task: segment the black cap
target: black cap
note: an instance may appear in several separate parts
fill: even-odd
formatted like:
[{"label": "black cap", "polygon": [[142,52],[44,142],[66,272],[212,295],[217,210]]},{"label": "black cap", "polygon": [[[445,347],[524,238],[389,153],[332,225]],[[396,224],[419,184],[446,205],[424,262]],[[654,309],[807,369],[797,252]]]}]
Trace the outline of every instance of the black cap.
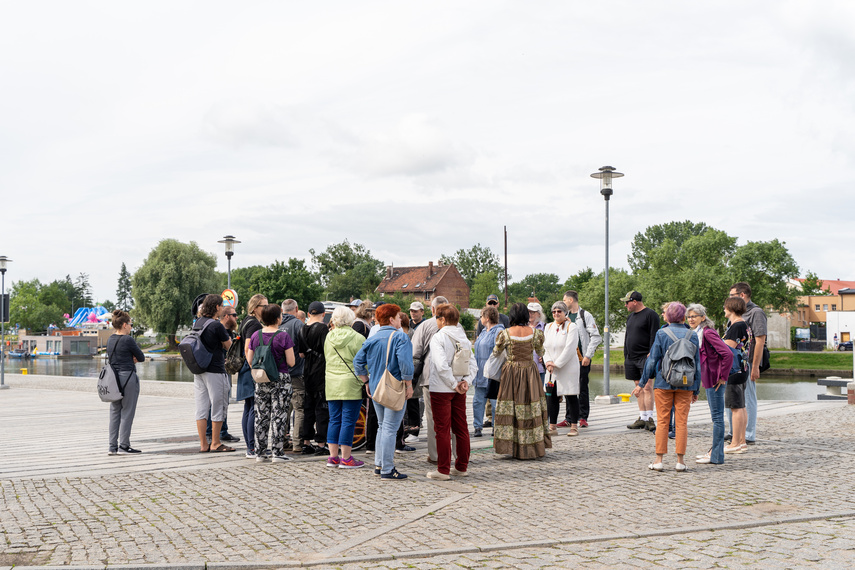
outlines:
[{"label": "black cap", "polygon": [[199,308],[208,294],[201,294],[195,298],[192,304],[191,312],[192,318],[196,318]]},{"label": "black cap", "polygon": [[326,308],[324,304],[318,301],[315,301],[310,303],[307,310],[308,314],[314,315],[323,314],[326,312]]}]

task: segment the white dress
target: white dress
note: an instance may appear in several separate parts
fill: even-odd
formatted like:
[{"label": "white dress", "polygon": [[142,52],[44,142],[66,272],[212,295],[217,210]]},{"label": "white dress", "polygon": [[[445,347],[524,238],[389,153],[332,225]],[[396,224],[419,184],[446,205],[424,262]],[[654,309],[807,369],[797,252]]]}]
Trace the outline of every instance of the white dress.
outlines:
[{"label": "white dress", "polygon": [[[557,395],[561,396],[568,395],[578,395],[580,391],[579,381],[580,371],[580,364],[576,350],[579,343],[579,333],[576,324],[567,319],[560,328],[555,322],[548,324],[544,331],[544,351],[543,360],[545,365],[552,361],[555,367],[552,373],[552,378],[556,385]],[[549,380],[549,374],[547,370],[545,380]]]}]

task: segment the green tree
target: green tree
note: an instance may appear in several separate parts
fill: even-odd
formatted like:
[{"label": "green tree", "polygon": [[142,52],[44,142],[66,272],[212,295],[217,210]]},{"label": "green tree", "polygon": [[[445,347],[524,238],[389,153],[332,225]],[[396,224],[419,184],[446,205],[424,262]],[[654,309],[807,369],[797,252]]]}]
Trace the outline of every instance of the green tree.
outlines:
[{"label": "green tree", "polygon": [[374,295],[374,291],[382,280],[382,274],[376,271],[376,263],[367,260],[339,275],[335,275],[329,280],[326,291],[330,300],[346,302],[352,298],[364,297]]},{"label": "green tree", "polygon": [[504,275],[504,269],[499,259],[498,255],[494,254],[489,247],[483,247],[478,243],[467,250],[461,249],[451,256],[443,255],[440,256],[440,263],[445,265],[450,264],[454,264],[463,277],[470,289],[473,287],[476,278],[480,275],[486,273],[496,274],[497,278],[495,286],[499,286],[498,277]]},{"label": "green tree", "polygon": [[559,279],[558,275],[550,273],[538,273],[525,276],[521,281],[509,284],[509,303],[521,302],[526,304],[528,297],[537,297],[543,304],[547,303],[551,306],[553,302],[560,299],[563,294],[563,286]]},{"label": "green tree", "polygon": [[276,260],[268,267],[256,266],[232,270],[232,288],[237,292],[239,305],[245,311],[246,305],[251,297],[256,294],[262,294],[267,297],[269,302],[280,303],[289,297],[296,300],[301,309],[305,309],[311,301],[323,300],[323,287],[318,283],[317,275],[309,271],[304,260],[291,258],[286,262]]},{"label": "green tree", "polygon": [[748,242],[739,248],[732,258],[730,266],[732,282],[744,281],[750,285],[752,290],[752,301],[761,307],[771,307],[777,311],[788,312],[795,309],[800,292],[788,286],[788,281],[799,274],[798,266],[783,242],[776,239],[768,242]]},{"label": "green tree", "polygon": [[109,300],[106,300],[100,303],[100,304],[104,309],[110,313],[117,309],[116,305]]},{"label": "green tree", "polygon": [[708,227],[703,223],[694,223],[689,221],[679,222],[674,221],[664,224],[651,226],[646,229],[644,233],[639,233],[634,237],[631,247],[631,254],[628,259],[630,267],[634,273],[652,269],[653,263],[650,256],[668,241],[672,242],[678,250],[688,238],[703,234]]},{"label": "green tree", "polygon": [[595,277],[594,270],[587,266],[586,268],[571,276],[566,280],[563,287],[562,296],[564,291],[569,290],[574,290],[578,292],[583,286],[586,283]]},{"label": "green tree", "polygon": [[487,297],[491,294],[500,295],[500,290],[498,287],[498,274],[494,271],[488,271],[475,277],[473,283],[470,287],[470,301],[469,306],[472,308],[483,308],[486,304]]},{"label": "green tree", "polygon": [[43,287],[38,278],[28,281],[20,281],[13,283],[10,292],[10,322],[17,324],[32,334],[46,331],[51,324],[60,326],[64,324],[63,309],[52,303],[47,304],[41,301],[40,294]]},{"label": "green tree", "polygon": [[76,304],[75,302],[75,307],[91,307],[93,303],[91,286],[89,280],[89,275],[81,272],[75,280],[74,285]]},{"label": "green tree", "polygon": [[221,278],[216,271],[216,255],[201,250],[195,242],[186,244],[173,239],[164,239],[150,253],[143,264],[132,277],[132,288],[135,307],[134,316],[141,319],[156,331],[168,335],[170,345],[175,345],[175,333],[179,327],[192,324],[191,303],[200,293],[218,293]]},{"label": "green tree", "polygon": [[831,291],[829,287],[823,288],[823,281],[818,278],[817,274],[810,271],[808,271],[804,280],[802,283],[802,290],[801,294],[806,296],[813,295],[830,295]]},{"label": "green tree", "polygon": [[[615,333],[624,329],[628,315],[624,303],[619,300],[628,292],[636,289],[637,279],[631,274],[622,269],[610,268],[609,275],[609,314],[610,332]],[[583,284],[581,288],[577,290],[579,294],[580,300],[586,311],[593,315],[601,332],[604,332],[605,316],[605,274],[601,272]]]},{"label": "green tree", "polygon": [[133,307],[133,300],[131,280],[131,276],[126,267],[125,263],[123,261],[121,267],[117,285],[117,302],[116,307],[121,310],[126,311],[130,311]]},{"label": "green tree", "polygon": [[[318,253],[313,249],[308,250],[312,258],[312,270],[317,274],[321,285],[327,287],[330,281],[336,276],[340,276],[364,264],[371,268],[371,272],[378,278],[378,284],[385,268],[383,262],[371,256],[370,251],[360,244],[351,245],[347,239],[340,243],[328,246],[323,252]],[[360,275],[366,272],[366,268],[362,268]]]}]

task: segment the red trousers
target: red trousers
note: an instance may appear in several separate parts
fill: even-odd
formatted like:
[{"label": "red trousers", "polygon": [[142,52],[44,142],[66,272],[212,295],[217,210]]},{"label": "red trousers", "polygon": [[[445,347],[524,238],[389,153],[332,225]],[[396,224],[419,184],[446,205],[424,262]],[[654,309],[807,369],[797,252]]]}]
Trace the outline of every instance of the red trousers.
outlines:
[{"label": "red trousers", "polygon": [[466,414],[466,394],[438,392],[429,392],[430,396],[437,447],[437,469],[440,473],[449,474],[451,461],[451,432],[455,434],[457,455],[455,467],[458,471],[465,472],[468,468],[470,449],[469,433]]}]

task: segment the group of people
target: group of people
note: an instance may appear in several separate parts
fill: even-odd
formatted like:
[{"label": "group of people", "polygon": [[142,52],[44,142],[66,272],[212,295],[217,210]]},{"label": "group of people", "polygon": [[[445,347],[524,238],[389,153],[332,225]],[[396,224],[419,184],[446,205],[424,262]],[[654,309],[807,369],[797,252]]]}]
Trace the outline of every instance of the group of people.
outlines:
[{"label": "group of people", "polygon": [[[513,304],[506,315],[499,313],[497,296],[491,294],[481,312],[474,344],[466,337],[458,310],[439,295],[431,301],[432,318],[424,319],[424,306],[416,300],[409,308],[409,317],[397,304],[354,301],[348,306],[338,306],[326,320],[324,303],[311,302],[305,318],[292,298],[275,305],[259,294],[248,300],[246,317],[237,325],[237,312],[217,295],[201,295],[193,305],[194,328],[213,357],[205,372],[194,375],[197,429],[201,453],[236,451],[226,444],[240,440],[228,433],[227,416],[232,376],[226,372],[226,354],[238,353],[237,399],[245,402],[241,424],[248,458],[277,462],[289,461],[288,452],[327,456],[327,468],[354,469],[365,465],[352,455],[353,438],[364,402],[369,402],[365,424],[367,453],[374,453],[375,475],[387,481],[408,478],[395,467],[395,453],[415,450],[405,444],[405,435],[416,439],[423,423],[427,433],[428,462],[436,466],[426,477],[441,480],[469,474],[470,434],[466,408],[467,394],[472,388],[473,437],[481,437],[485,427],[492,427],[494,452],[522,459],[543,458],[559,427],[568,427],[571,438],[588,425],[589,405],[588,380],[592,359],[602,339],[593,316],[580,307],[577,291],[569,291],[551,307],[549,324],[539,303]],[[658,314],[643,305],[641,293],[633,291],[623,299],[629,313],[624,351],[627,378],[635,381],[640,416],[629,428],[656,431],[656,458],[649,468],[661,472],[670,436],[676,439],[677,471],[685,470],[688,410],[704,387],[714,426],[710,452],[697,456],[697,463],[723,464],[725,453],[742,453],[755,441],[756,387],[766,330],[765,313],[750,301],[751,291],[747,283],[736,283],[723,307],[730,324],[720,338],[701,304],[666,303],[661,310],[666,326],[660,327]],[[124,386],[125,398],[111,405],[109,454],[140,453],[130,446],[130,430],[140,388],[134,365],[145,357],[130,336],[130,316],[117,310],[112,319],[117,332],[108,342],[107,353]],[[685,337],[695,349],[691,381],[677,387],[669,383],[662,365],[671,345]],[[405,392],[403,406],[385,406],[371,398],[384,377],[394,379]],[[724,409],[730,410],[732,435],[725,436]],[[265,357],[277,374],[258,374]],[[654,402],[659,426],[672,424],[671,430],[655,429]],[[566,415],[558,421],[562,398]]]},{"label": "group of people", "polygon": [[[700,388],[704,387],[713,425],[713,437],[710,450],[696,457],[697,464],[722,464],[726,454],[744,454],[755,439],[757,406],[756,382],[764,365],[764,350],[767,331],[765,312],[751,301],[751,288],[746,282],[739,282],[732,286],[724,303],[724,312],[728,322],[723,337],[717,333],[705,307],[699,304],[684,305],[679,302],[670,302],[663,305],[661,314],[666,324],[660,328],[658,314],[643,304],[643,296],[635,290],[622,299],[629,312],[624,350],[627,379],[635,380],[636,386],[632,392],[638,401],[640,416],[628,429],[646,428],[655,433],[655,460],[647,466],[653,471],[663,471],[669,436],[675,439],[676,471],[686,471],[687,425],[690,406],[697,401]],[[683,372],[683,384],[675,383],[673,374],[681,354],[695,369]],[[674,345],[687,339],[693,348],[687,355]],[[725,434],[725,407],[730,418],[731,434]],[[653,420],[654,402],[659,430]]]}]

